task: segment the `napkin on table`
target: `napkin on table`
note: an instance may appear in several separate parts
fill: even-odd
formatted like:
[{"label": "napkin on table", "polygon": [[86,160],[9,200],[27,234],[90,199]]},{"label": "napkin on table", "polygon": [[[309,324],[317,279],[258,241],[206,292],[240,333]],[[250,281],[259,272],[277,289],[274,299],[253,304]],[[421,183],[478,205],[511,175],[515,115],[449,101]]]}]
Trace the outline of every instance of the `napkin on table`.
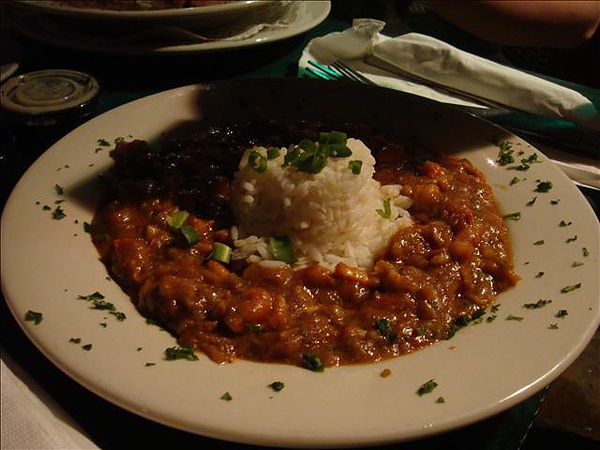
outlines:
[{"label": "napkin on table", "polygon": [[311,40],[301,59],[301,65],[306,64],[305,57],[309,55],[326,65],[337,59],[345,61],[360,62],[384,69],[389,72],[416,78],[458,92],[457,97],[462,93],[491,102],[529,113],[572,121],[583,128],[600,131],[600,115],[591,101],[578,92],[541,78],[497,63],[461,50],[435,38],[417,33],[409,33],[393,38],[380,34],[386,23],[373,19],[355,19],[352,27],[342,32],[336,32]]},{"label": "napkin on table", "polygon": [[[325,65],[341,59],[378,85],[418,95],[441,102],[483,109],[488,108],[486,100],[495,103],[500,103],[514,109],[547,117],[570,120],[594,136],[600,131],[600,116],[593,103],[580,93],[549,81],[491,61],[458,49],[444,42],[422,34],[410,33],[393,38],[382,34],[385,23],[374,19],[354,19],[352,27],[342,32],[335,32],[312,39],[304,49],[299,62],[299,73],[309,66],[309,59]],[[600,167],[597,159],[573,155],[556,148],[545,147],[543,151],[573,180],[600,189]],[[598,137],[600,157],[600,133]],[[484,98],[479,102],[474,97]]]},{"label": "napkin on table", "polygon": [[1,356],[1,408],[2,412],[1,429],[1,449],[79,449],[94,449],[98,448],[84,433],[67,413],[2,349]]}]

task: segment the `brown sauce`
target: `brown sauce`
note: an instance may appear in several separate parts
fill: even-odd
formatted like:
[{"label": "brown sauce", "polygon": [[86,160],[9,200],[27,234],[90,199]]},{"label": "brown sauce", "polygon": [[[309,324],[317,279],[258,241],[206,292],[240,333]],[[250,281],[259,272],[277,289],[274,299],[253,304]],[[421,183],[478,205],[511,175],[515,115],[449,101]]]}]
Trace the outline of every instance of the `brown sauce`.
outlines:
[{"label": "brown sauce", "polygon": [[[369,272],[339,264],[333,272],[315,265],[295,271],[288,267],[274,269],[240,263],[228,265],[209,259],[215,241],[230,243],[229,228],[233,222],[227,206],[230,182],[242,152],[251,144],[286,145],[306,137],[313,138],[326,127],[322,123],[275,121],[227,126],[206,126],[167,140],[159,153],[144,142],[119,143],[112,153],[115,164],[106,176],[107,198],[95,215],[91,234],[105,265],[142,314],[176,335],[179,345],[191,347],[219,363],[240,359],[291,364],[315,369],[314,363],[331,366],[378,361],[409,353],[451,336],[460,321],[469,320],[493,303],[496,295],[516,284],[508,233],[484,176],[465,159],[428,154],[408,143],[394,142],[362,126],[347,124],[335,127],[364,140],[377,158],[376,178],[384,184],[399,183],[414,203],[410,210],[416,225],[400,230]],[[166,222],[177,209],[191,212],[187,224],[194,227],[200,239],[191,247]]]}]

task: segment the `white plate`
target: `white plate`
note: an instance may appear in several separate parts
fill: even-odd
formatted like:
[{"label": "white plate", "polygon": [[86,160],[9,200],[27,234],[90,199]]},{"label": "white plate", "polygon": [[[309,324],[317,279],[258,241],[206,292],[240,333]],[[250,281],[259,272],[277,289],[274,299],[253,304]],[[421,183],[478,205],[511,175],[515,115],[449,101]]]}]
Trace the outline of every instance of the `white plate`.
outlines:
[{"label": "white plate", "polygon": [[[286,39],[303,33],[315,27],[326,19],[331,9],[331,2],[327,0],[300,1],[289,4],[272,2],[268,5],[258,5],[262,10],[251,9],[245,17],[216,24],[216,19],[211,19],[210,24],[215,25],[206,33],[201,24],[206,22],[206,17],[200,17],[205,22],[198,22],[199,18],[183,16],[175,16],[170,21],[162,20],[138,22],[133,21],[125,26],[109,17],[102,20],[90,20],[87,28],[82,28],[80,23],[70,23],[60,16],[50,16],[44,11],[25,9],[19,4],[6,9],[7,20],[15,30],[31,38],[65,48],[103,53],[133,55],[148,54],[194,53],[250,47]],[[273,16],[274,8],[281,8],[285,13],[284,20],[276,20]],[[225,36],[218,40],[203,40],[204,35]],[[110,32],[116,29],[120,30],[118,35]],[[254,24],[261,19],[265,19],[263,23]],[[253,12],[259,19],[254,20]]]},{"label": "white plate", "polygon": [[[117,405],[153,420],[202,435],[253,444],[302,447],[359,446],[408,440],[446,431],[486,418],[521,402],[552,381],[581,353],[600,323],[599,249],[600,229],[594,213],[576,187],[543,154],[527,173],[507,169],[496,164],[498,149],[491,140],[509,141],[527,156],[537,151],[525,142],[492,125],[456,109],[402,93],[350,83],[325,83],[315,80],[273,79],[269,80],[242,80],[179,88],[135,101],[95,118],[60,140],[35,162],[11,193],[2,218],[2,287],[11,310],[30,339],[57,366],[87,388]],[[467,157],[486,174],[504,213],[522,212],[521,220],[509,222],[517,271],[523,279],[515,288],[499,296],[496,320],[465,327],[452,338],[407,356],[379,363],[328,369],[320,374],[296,367],[240,361],[220,366],[203,357],[198,361],[163,361],[163,349],[176,344],[170,335],[146,323],[119,288],[110,281],[82,224],[91,220],[96,203],[95,178],[111,164],[106,147],[98,146],[98,140],[129,136],[151,140],[180,123],[201,118],[242,120],[253,116],[352,120],[376,124],[383,130]],[[99,291],[128,317],[121,323],[76,297]],[[417,396],[416,389],[432,378],[439,384],[431,394]],[[56,199],[67,216],[58,222],[43,206],[56,207]],[[24,319],[28,310],[44,313],[39,326]],[[549,193],[534,192],[539,179],[554,183]],[[527,309],[522,305],[543,299],[553,301],[541,309]],[[273,381],[285,382],[285,388],[276,394],[266,386]],[[560,289],[579,283],[581,287],[565,294]],[[569,312],[565,318],[554,317],[559,309]],[[232,395],[231,402],[219,399],[226,391]],[[58,196],[54,185],[63,186],[65,193]],[[386,368],[392,371],[387,379],[379,375]],[[87,343],[93,344],[88,352],[81,347]],[[80,344],[69,342],[71,338],[81,338]],[[510,185],[516,175],[522,181]],[[523,320],[505,320],[512,315]]]}]

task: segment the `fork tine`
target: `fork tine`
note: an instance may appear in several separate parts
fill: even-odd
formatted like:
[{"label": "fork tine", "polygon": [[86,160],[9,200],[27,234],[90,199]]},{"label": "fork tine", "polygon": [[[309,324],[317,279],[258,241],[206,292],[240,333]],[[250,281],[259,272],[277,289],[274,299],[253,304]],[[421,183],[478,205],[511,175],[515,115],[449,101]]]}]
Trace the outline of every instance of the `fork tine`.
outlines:
[{"label": "fork tine", "polygon": [[343,62],[339,60],[335,60],[332,65],[335,69],[345,77],[351,80],[360,82],[365,84],[376,85],[371,80],[365,77],[359,72],[355,69],[347,65]]},{"label": "fork tine", "polygon": [[314,77],[325,80],[331,81],[332,79],[329,75],[318,70],[316,70],[310,67],[305,67],[304,70]]},{"label": "fork tine", "polygon": [[[320,64],[312,60],[310,60],[307,62],[317,70],[312,70],[310,67],[306,69],[313,73],[320,72],[328,77],[325,79],[330,79],[339,80],[342,76],[341,74],[324,65]],[[322,79],[326,77],[321,76]]]}]

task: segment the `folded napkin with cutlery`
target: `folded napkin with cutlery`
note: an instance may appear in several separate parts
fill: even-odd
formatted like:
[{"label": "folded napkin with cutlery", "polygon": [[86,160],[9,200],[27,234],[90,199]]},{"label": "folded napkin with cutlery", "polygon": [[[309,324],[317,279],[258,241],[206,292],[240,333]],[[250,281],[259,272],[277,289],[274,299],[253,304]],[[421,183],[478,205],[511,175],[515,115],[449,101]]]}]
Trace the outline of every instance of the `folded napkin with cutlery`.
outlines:
[{"label": "folded napkin with cutlery", "polygon": [[[538,146],[577,184],[600,190],[600,143],[600,117],[594,103],[579,92],[536,76],[488,60],[458,49],[444,42],[422,34],[410,33],[393,38],[382,34],[385,23],[374,19],[355,19],[351,28],[312,39],[304,49],[298,64],[300,74],[310,67],[309,60],[325,65],[341,60],[380,86],[407,92],[441,102],[468,107],[472,111],[480,111],[481,116],[493,122],[496,113],[505,114],[493,104],[503,104],[507,112],[514,111],[517,116],[527,118],[524,123],[535,122],[534,128],[520,130],[527,140],[540,133],[548,133],[558,145],[549,144],[545,138],[541,147],[538,140],[533,144]],[[556,123],[558,128],[547,129],[545,120],[532,120],[538,116],[550,117],[549,123]],[[563,127],[563,119],[579,126]],[[575,151],[580,147],[586,151]],[[520,116],[519,111],[528,113]]]},{"label": "folded napkin with cutlery", "polygon": [[[347,62],[359,62],[359,70],[367,68],[364,64],[402,76],[409,81],[421,80],[426,84],[450,89],[450,97],[445,101],[457,103],[451,96],[464,102],[476,98],[484,105],[489,102],[516,110],[553,118],[568,120],[585,129],[600,131],[600,116],[594,104],[587,98],[578,92],[547,80],[466,52],[432,37],[416,33],[409,33],[393,38],[381,34],[386,22],[373,19],[354,19],[352,27],[342,32],[335,32],[312,40],[307,47],[299,65],[306,64],[305,58],[307,54],[321,63],[328,64],[338,59]],[[374,69],[373,74],[383,74]]]}]

